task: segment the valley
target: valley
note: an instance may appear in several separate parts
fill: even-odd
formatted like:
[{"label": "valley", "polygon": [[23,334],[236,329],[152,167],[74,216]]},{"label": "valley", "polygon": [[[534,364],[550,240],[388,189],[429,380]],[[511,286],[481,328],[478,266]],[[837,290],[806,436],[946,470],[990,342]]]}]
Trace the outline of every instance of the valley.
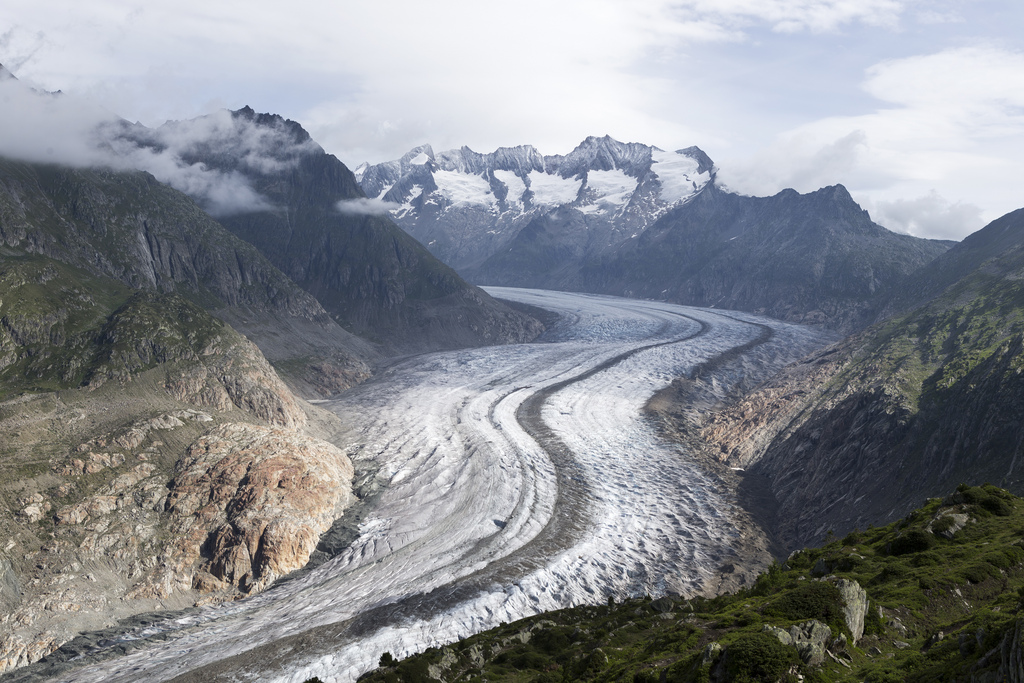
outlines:
[{"label": "valley", "polygon": [[678,445],[664,440],[642,410],[652,394],[702,364],[741,346],[746,353],[712,370],[724,391],[736,377],[729,363],[742,362],[747,381],[768,375],[831,340],[824,332],[749,315],[601,296],[492,288],[492,296],[554,311],[561,317],[534,343],[426,354],[398,360],[365,383],[317,406],[338,415],[346,430],[340,438],[355,466],[355,489],[364,501],[355,539],[329,560],[244,600],[172,613],[75,641],[39,663],[7,673],[3,681],[305,680],[312,675],[350,681],[374,666],[383,651],[404,655],[544,610],[648,593],[712,594],[750,584],[771,559],[766,538],[735,499],[736,475],[726,468],[706,471]]}]

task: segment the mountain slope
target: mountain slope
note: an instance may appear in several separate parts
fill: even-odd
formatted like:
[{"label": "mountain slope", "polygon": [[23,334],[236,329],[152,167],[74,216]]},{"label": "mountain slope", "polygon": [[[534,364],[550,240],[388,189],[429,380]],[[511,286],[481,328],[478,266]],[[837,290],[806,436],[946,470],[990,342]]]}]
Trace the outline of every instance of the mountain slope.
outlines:
[{"label": "mountain slope", "polygon": [[238,328],[258,344],[272,361],[289,365],[293,381],[313,392],[335,393],[368,375],[365,359],[373,359],[378,353],[367,343],[340,328],[314,298],[293,283],[252,246],[230,234],[189,199],[145,173],[69,168],[0,159],[0,237],[7,254],[38,254],[82,269],[88,273],[114,278],[130,288],[182,294]]},{"label": "mountain slope", "polygon": [[841,185],[802,195],[790,189],[768,198],[744,197],[710,186],[692,201],[668,213],[637,238],[604,257],[584,264],[573,287],[591,291],[664,299],[694,305],[744,310],[795,322],[822,323],[850,330],[868,321],[872,299],[891,289],[898,281],[947,250],[950,244],[893,233],[872,222]]},{"label": "mountain slope", "polygon": [[[1024,395],[1024,212],[1016,211],[996,221],[952,249],[943,259],[955,264],[980,264],[928,303],[871,328],[796,364],[725,412],[701,424],[704,437],[718,456],[765,479],[778,502],[777,531],[789,548],[819,538],[828,528],[840,533],[906,513],[922,496],[933,495],[963,480],[990,481],[1016,492],[1024,492],[1024,426],[1020,419]],[[940,271],[938,279],[921,287],[939,290],[949,277]]]},{"label": "mountain slope", "polygon": [[232,600],[266,588],[273,580],[307,563],[320,537],[351,502],[352,466],[344,452],[327,442],[340,427],[335,418],[297,400],[255,345],[194,303],[174,293],[134,288],[38,254],[2,254],[0,262],[0,537],[0,672],[36,661],[80,633],[110,627],[123,618],[156,610]]},{"label": "mountain slope", "polygon": [[1019,680],[1024,646],[1020,591],[1024,591],[1024,551],[1018,542],[1024,501],[994,487],[963,486],[943,499],[936,498],[899,521],[793,554],[784,565],[774,564],[751,588],[711,598],[674,596],[635,598],[544,613],[396,661],[390,652],[382,655],[379,668],[359,678],[368,683],[395,683],[427,680],[552,681],[633,681],[637,683],[722,681],[772,682],[793,680],[870,682],[991,681]]},{"label": "mountain slope", "polygon": [[385,217],[374,214],[351,172],[336,158],[325,153],[296,122],[246,109],[191,121],[171,122],[153,131],[136,126],[124,128],[118,135],[153,150],[174,142],[184,164],[201,166],[225,177],[241,179],[257,198],[251,205],[220,212],[217,219],[234,234],[251,243],[275,265],[319,301],[332,317],[347,329],[392,353],[528,340],[540,332],[537,321],[512,310],[468,284]]}]

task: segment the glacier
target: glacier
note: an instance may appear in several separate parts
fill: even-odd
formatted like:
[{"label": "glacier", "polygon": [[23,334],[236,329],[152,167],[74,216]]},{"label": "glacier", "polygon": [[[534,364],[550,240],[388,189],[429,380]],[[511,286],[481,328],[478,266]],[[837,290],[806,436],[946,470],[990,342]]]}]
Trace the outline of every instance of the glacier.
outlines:
[{"label": "glacier", "polygon": [[[399,360],[365,384],[321,405],[346,420],[348,451],[358,470],[381,483],[380,497],[360,525],[358,538],[336,557],[246,600],[183,612],[125,632],[49,680],[92,681],[230,680],[299,683],[314,675],[329,683],[353,682],[387,651],[400,657],[545,610],[645,594],[713,593],[719,567],[738,558],[737,502],[715,477],[702,470],[681,445],[666,441],[642,410],[653,393],[722,353],[757,340],[763,341],[744,352],[745,367],[766,374],[828,341],[821,331],[746,314],[584,294],[488,287],[491,295],[557,312],[559,320],[535,343],[428,354]],[[710,380],[726,385],[737,380],[737,368],[726,365]],[[31,667],[10,680],[33,680]]]}]

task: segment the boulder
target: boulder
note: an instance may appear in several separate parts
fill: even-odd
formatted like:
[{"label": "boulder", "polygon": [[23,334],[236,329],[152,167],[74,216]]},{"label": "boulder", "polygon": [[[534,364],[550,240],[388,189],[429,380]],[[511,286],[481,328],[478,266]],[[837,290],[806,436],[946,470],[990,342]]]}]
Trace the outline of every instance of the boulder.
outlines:
[{"label": "boulder", "polygon": [[817,620],[810,620],[790,628],[789,634],[803,662],[809,666],[818,666],[824,662],[826,646],[833,636],[828,626]]},{"label": "boulder", "polygon": [[844,617],[846,625],[851,634],[853,643],[855,646],[863,634],[866,614],[868,609],[868,601],[866,592],[856,581],[840,578],[833,582],[839,590],[844,604]]},{"label": "boulder", "polygon": [[789,646],[794,644],[793,639],[789,632],[778,627],[770,625],[765,625],[761,630],[777,638],[783,645]]}]

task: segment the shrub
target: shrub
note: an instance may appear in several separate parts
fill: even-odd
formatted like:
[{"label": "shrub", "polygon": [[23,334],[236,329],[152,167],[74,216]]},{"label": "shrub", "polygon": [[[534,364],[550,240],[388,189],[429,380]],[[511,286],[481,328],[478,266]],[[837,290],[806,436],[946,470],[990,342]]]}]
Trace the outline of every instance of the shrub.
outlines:
[{"label": "shrub", "polygon": [[778,562],[773,560],[765,572],[758,576],[752,589],[751,594],[759,596],[764,596],[771,593],[783,582],[785,574],[782,566]]},{"label": "shrub", "polygon": [[1013,509],[1006,501],[993,495],[987,495],[981,499],[980,504],[984,509],[998,516],[1008,516],[1012,514]]},{"label": "shrub", "polygon": [[987,563],[979,563],[961,570],[961,576],[967,581],[973,584],[977,584],[982,582],[990,576],[992,576],[994,571],[997,575],[999,571]]},{"label": "shrub", "polygon": [[659,683],[660,679],[660,673],[655,669],[647,669],[639,671],[633,673],[633,683]]},{"label": "shrub", "polygon": [[930,551],[926,551],[918,554],[909,561],[915,567],[937,566],[945,564],[946,560],[938,553]]},{"label": "shrub", "polygon": [[567,649],[570,644],[570,640],[567,634],[560,628],[555,627],[538,630],[532,637],[531,644],[539,650],[549,655],[557,654]]},{"label": "shrub", "polygon": [[885,626],[877,607],[873,607],[867,610],[864,620],[864,635],[868,635],[885,636]]},{"label": "shrub", "polygon": [[955,521],[951,515],[944,515],[931,524],[933,532],[937,534],[945,532],[954,526]]},{"label": "shrub", "polygon": [[742,635],[726,649],[725,664],[730,680],[739,682],[743,681],[773,683],[784,677],[792,666],[801,663],[794,648],[785,646],[776,638],[766,633],[759,632]]},{"label": "shrub", "polygon": [[909,570],[904,565],[897,561],[893,560],[889,560],[888,562],[879,573],[870,580],[870,585],[878,585],[890,582],[895,582],[907,578],[909,574]]},{"label": "shrub", "polygon": [[786,593],[765,607],[764,614],[794,621],[809,619],[817,619],[827,624],[842,623],[842,599],[838,588],[831,583],[814,581],[804,584]]},{"label": "shrub", "polygon": [[861,543],[864,539],[864,535],[857,528],[855,530],[846,535],[842,540],[843,546],[855,546]]},{"label": "shrub", "polygon": [[550,664],[550,659],[534,651],[528,650],[517,654],[511,658],[511,665],[520,670],[527,669],[542,671],[546,669]]},{"label": "shrub", "polygon": [[934,536],[926,531],[918,529],[913,529],[904,533],[893,541],[890,546],[890,554],[895,555],[901,555],[925,551],[929,550],[934,543]]}]

